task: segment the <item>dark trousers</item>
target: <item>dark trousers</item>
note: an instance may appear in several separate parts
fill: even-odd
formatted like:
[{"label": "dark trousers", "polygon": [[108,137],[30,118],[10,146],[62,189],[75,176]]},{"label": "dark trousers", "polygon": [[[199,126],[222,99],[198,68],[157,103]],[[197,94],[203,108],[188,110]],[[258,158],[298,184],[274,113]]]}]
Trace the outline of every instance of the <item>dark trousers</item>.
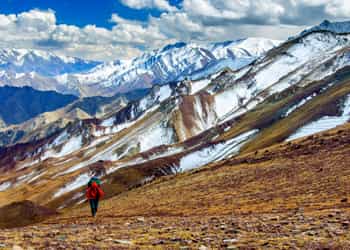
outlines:
[{"label": "dark trousers", "polygon": [[90,202],[91,212],[93,217],[95,216],[98,209],[98,205],[99,199],[90,199],[89,202]]}]

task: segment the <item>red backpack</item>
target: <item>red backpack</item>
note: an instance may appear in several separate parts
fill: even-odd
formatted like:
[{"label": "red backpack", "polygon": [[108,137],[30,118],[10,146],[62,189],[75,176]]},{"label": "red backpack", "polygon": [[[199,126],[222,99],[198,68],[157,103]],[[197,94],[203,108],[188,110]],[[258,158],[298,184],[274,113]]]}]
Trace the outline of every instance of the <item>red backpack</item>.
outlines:
[{"label": "red backpack", "polygon": [[90,187],[87,188],[86,195],[87,199],[93,199],[102,198],[104,195],[104,193],[100,186],[95,182],[93,182]]}]

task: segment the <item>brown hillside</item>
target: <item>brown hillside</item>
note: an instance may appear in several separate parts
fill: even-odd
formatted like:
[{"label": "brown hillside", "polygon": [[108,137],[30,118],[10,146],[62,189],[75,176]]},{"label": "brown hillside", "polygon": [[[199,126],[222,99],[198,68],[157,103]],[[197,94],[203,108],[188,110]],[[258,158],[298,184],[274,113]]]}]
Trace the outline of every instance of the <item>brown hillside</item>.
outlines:
[{"label": "brown hillside", "polygon": [[[22,233],[12,230],[4,230],[4,242],[9,246],[15,242],[35,246],[33,247],[61,246],[69,249],[79,245],[88,249],[93,246],[103,249],[166,249],[240,249],[350,249],[350,205],[349,201],[350,185],[350,167],[347,160],[350,155],[350,123],[340,128],[296,141],[277,145],[218,163],[192,172],[170,177],[163,177],[149,184],[126,192],[102,202],[97,220],[92,220],[89,216],[89,209],[86,205],[78,209],[66,210],[64,214],[43,223],[35,227],[28,227],[23,230],[36,236],[30,239],[24,238]],[[48,235],[48,231],[57,230],[56,235]]]},{"label": "brown hillside", "polygon": [[15,202],[0,208],[0,228],[4,228],[19,227],[24,226],[38,222],[48,218],[50,216],[58,214],[56,211],[42,206],[37,205],[30,201],[25,200],[21,202]]}]

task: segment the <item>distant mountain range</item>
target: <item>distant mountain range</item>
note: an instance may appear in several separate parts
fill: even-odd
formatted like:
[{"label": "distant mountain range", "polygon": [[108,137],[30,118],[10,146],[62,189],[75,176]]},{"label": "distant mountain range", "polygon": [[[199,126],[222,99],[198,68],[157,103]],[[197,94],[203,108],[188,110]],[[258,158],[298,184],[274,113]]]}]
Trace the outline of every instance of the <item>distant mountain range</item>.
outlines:
[{"label": "distant mountain range", "polygon": [[[104,63],[84,60],[77,58],[61,56],[45,51],[17,49],[0,49],[0,86],[5,86],[1,91],[7,94],[1,96],[4,109],[1,114],[0,128],[26,121],[42,113],[60,108],[68,104],[66,95],[73,95],[81,97],[88,96],[92,99],[84,99],[79,105],[85,107],[80,111],[87,112],[84,116],[96,115],[91,109],[99,110],[102,104],[112,101],[104,96],[113,98],[125,93],[129,101],[133,100],[132,96],[142,97],[141,93],[155,85],[160,85],[185,79],[199,79],[220,71],[225,68],[238,69],[248,64],[280,42],[266,39],[249,38],[235,41],[229,41],[204,45],[177,43],[168,45],[163,48],[146,53],[129,61],[116,61]],[[50,95],[48,91],[54,91],[58,94],[52,100]],[[13,105],[14,113],[7,109],[7,105]],[[19,137],[11,134],[10,137],[19,139]],[[29,99],[34,100],[29,106]],[[25,88],[20,87],[30,87],[34,89]],[[17,99],[19,103],[14,103]],[[35,100],[40,100],[40,104]]]},{"label": "distant mountain range", "polygon": [[29,86],[39,90],[53,90],[65,94],[72,94],[78,96],[112,96],[118,93],[123,93],[138,89],[150,88],[155,84],[163,84],[173,81],[177,81],[185,78],[198,79],[227,67],[237,69],[246,65],[273,47],[279,44],[279,41],[259,38],[249,38],[235,41],[203,45],[179,43],[166,46],[161,49],[148,52],[136,58],[125,61],[118,60],[104,63],[83,60],[76,58],[58,56],[47,52],[32,50],[4,49],[0,51],[0,85],[19,86]]},{"label": "distant mountain range", "polygon": [[0,71],[8,73],[10,72],[16,74],[15,77],[20,78],[23,74],[28,73],[36,74],[40,75],[44,77],[50,77],[66,73],[75,73],[89,70],[101,63],[100,62],[90,61],[77,58],[57,55],[53,53],[45,51],[26,49],[0,49]]}]

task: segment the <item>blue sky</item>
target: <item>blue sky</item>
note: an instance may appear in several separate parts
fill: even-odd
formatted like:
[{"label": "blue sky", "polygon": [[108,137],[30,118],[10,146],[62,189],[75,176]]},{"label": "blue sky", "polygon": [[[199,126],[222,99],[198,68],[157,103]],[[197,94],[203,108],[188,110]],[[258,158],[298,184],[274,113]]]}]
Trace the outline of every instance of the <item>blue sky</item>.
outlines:
[{"label": "blue sky", "polygon": [[[28,11],[34,8],[45,10],[50,9],[54,10],[56,14],[57,23],[62,24],[72,24],[81,27],[90,24],[94,24],[97,26],[108,28],[112,28],[113,24],[109,20],[112,14],[113,13],[117,13],[122,17],[128,19],[146,21],[149,15],[157,17],[163,12],[155,8],[147,9],[134,9],[124,5],[119,0],[1,0],[0,9],[0,13],[7,14],[19,13]],[[180,7],[179,6],[182,0],[170,0],[169,4]]]},{"label": "blue sky", "polygon": [[0,7],[0,48],[15,48],[38,49],[49,51],[59,54],[97,60],[103,60],[130,59],[149,50],[163,47],[168,44],[180,41],[202,43],[230,40],[248,37],[263,37],[271,39],[282,40],[298,33],[307,27],[318,24],[325,19],[332,21],[342,21],[350,19],[350,5],[347,0],[1,0]]}]

